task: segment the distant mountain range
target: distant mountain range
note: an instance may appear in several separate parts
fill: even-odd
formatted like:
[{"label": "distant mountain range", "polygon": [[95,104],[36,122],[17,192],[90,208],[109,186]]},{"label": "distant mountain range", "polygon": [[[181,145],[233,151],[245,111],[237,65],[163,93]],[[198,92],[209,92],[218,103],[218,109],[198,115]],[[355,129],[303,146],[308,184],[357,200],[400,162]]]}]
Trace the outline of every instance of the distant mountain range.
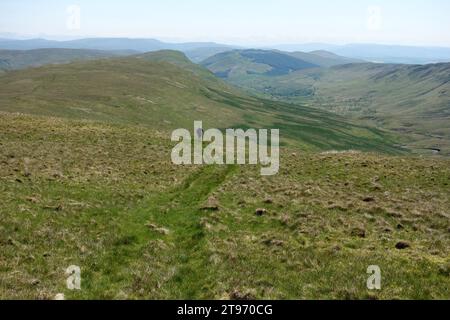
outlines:
[{"label": "distant mountain range", "polygon": [[[148,52],[162,50],[175,50],[184,52],[191,60],[197,63],[219,53],[235,49],[251,49],[237,46],[208,42],[169,43],[154,39],[110,38],[92,38],[64,41],[60,41],[41,39],[35,39],[21,40],[0,38],[0,49],[17,50],[26,50],[51,48],[102,50]],[[450,62],[450,48],[442,47],[427,47],[369,44],[357,44],[337,45],[322,43],[308,43],[306,44],[286,44],[269,46],[265,48],[257,48],[293,52],[325,51],[349,58],[374,62],[387,63],[420,64],[443,62]]]},{"label": "distant mountain range", "polygon": [[[328,51],[317,51],[309,53],[299,52],[293,52],[291,53],[273,50],[258,50],[254,49],[246,50],[239,50],[226,47],[199,47],[199,48],[188,50],[184,53],[190,60],[196,63],[201,63],[211,69],[217,69],[212,71],[218,75],[223,77],[222,73],[227,71],[227,67],[223,65],[224,61],[230,60],[228,63],[233,65],[234,71],[256,73],[267,71],[271,75],[281,75],[307,68],[318,67],[328,67],[348,63],[357,63],[365,61],[338,56]],[[143,52],[135,50],[124,50],[73,49],[59,48],[46,48],[42,49],[20,50],[0,49],[0,70],[10,70],[21,69],[29,67],[36,67],[48,64],[58,64],[76,61],[89,60],[122,56],[142,54]],[[184,46],[191,49],[195,44]],[[238,65],[242,66],[239,70]]]},{"label": "distant mountain range", "polygon": [[450,62],[450,48],[444,47],[429,47],[407,46],[391,45],[369,44],[358,44],[336,45],[320,43],[312,43],[308,44],[294,44],[278,45],[270,47],[280,50],[293,52],[294,51],[303,51],[307,52],[319,50],[329,51],[342,56],[370,61],[370,62],[389,63],[414,64],[422,64],[442,62]]},{"label": "distant mountain range", "polygon": [[[450,64],[437,64],[417,65],[369,63],[360,59],[348,57],[352,48],[354,55],[364,55],[373,52],[359,45],[328,48],[335,51],[317,50],[307,52],[253,49],[236,49],[229,46],[212,43],[167,44],[156,40],[146,39],[86,39],[71,41],[51,41],[39,39],[35,40],[0,40],[0,71],[4,87],[14,76],[7,76],[10,71],[53,64],[64,64],[72,62],[85,63],[89,60],[99,60],[94,63],[82,66],[89,68],[106,64],[112,73],[114,63],[131,62],[150,59],[154,63],[175,65],[210,84],[218,82],[216,76],[261,98],[306,105],[344,116],[363,124],[374,125],[400,134],[406,138],[403,144],[411,149],[438,149],[445,155],[450,154],[449,102]],[[411,61],[415,55],[422,54],[422,59],[436,57],[445,55],[445,48],[435,49],[399,47],[385,48],[376,45],[373,54],[405,55],[407,50]],[[83,49],[57,48],[23,49],[33,46],[73,46],[88,47]],[[165,46],[177,47],[182,53],[171,50],[156,50]],[[137,67],[142,63],[130,63],[137,68],[128,73],[142,73]],[[37,101],[34,96],[30,96],[30,106]],[[336,54],[350,50],[346,56]],[[61,70],[48,67],[47,72]],[[17,48],[5,50],[4,46]],[[118,74],[110,74],[119,80]],[[166,106],[176,105],[170,101]],[[201,66],[192,63],[199,62]],[[187,118],[188,113],[181,118]],[[7,104],[13,103],[5,100]]]},{"label": "distant mountain range", "polygon": [[232,47],[230,46],[209,42],[175,43],[168,43],[153,39],[110,38],[85,38],[87,39],[82,39],[66,41],[58,41],[42,39],[17,40],[5,39],[0,39],[0,49],[23,50],[27,50],[43,48],[56,48],[79,49],[106,50],[131,50],[145,52],[167,49],[182,51],[186,51],[200,48],[211,47]]},{"label": "distant mountain range", "polygon": [[71,49],[53,48],[51,49],[16,50],[0,50],[0,69],[5,70],[13,70],[31,67],[37,67],[49,64],[58,64],[72,62],[114,57],[136,54],[134,51],[109,51],[80,49]]},{"label": "distant mountain range", "polygon": [[90,38],[66,41],[60,41],[41,39],[18,40],[12,39],[0,39],[0,49],[9,50],[27,50],[52,48],[67,49],[80,49],[110,51],[133,51],[137,53],[149,52],[163,50],[175,50],[183,52],[196,63],[218,53],[238,48],[237,46],[231,46],[210,42],[173,43],[168,43],[153,39],[108,38]]}]

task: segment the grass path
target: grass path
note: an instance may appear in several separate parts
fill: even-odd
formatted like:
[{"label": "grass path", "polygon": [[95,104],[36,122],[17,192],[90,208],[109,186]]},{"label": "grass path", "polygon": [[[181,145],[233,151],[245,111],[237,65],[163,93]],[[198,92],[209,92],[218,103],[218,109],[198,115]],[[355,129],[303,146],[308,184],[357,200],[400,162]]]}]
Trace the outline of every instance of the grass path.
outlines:
[{"label": "grass path", "polygon": [[[69,297],[74,294],[73,298],[101,297],[108,298],[121,298],[117,294],[126,288],[126,297],[137,295],[141,298],[162,298],[167,297],[193,299],[203,298],[202,293],[207,286],[213,285],[214,279],[208,258],[205,238],[201,219],[213,213],[201,209],[202,205],[208,198],[227,178],[235,169],[231,166],[206,166],[196,171],[178,186],[169,191],[151,196],[142,207],[124,216],[117,228],[114,242],[86,268],[87,272],[84,277],[84,290],[78,293],[68,293]],[[154,292],[154,296],[139,296],[139,289],[145,287],[145,292]]]},{"label": "grass path", "polygon": [[[164,253],[173,261],[173,276],[166,284],[170,296],[180,298],[195,299],[202,298],[202,289],[211,284],[211,265],[208,260],[208,255],[203,254],[207,251],[204,231],[200,220],[212,213],[201,209],[202,204],[208,199],[209,195],[221,185],[233,171],[233,167],[227,166],[220,167],[204,167],[186,180],[181,187],[175,189],[171,192],[162,195],[151,209],[152,218],[155,223],[162,226],[170,231],[167,241],[170,249]],[[161,214],[165,209],[167,213]]]}]

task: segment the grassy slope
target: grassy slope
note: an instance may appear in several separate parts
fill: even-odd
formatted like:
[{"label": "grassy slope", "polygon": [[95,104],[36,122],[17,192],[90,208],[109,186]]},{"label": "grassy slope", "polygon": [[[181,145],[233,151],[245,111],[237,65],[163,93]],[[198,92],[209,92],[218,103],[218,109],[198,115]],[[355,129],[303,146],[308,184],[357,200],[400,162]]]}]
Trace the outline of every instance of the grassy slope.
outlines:
[{"label": "grassy slope", "polygon": [[373,150],[388,152],[395,152],[393,137],[381,131],[353,124],[330,113],[300,106],[296,107],[290,105],[252,97],[214,77],[209,71],[190,62],[182,54],[172,51],[164,51],[130,57],[84,62],[22,70],[8,73],[0,77],[0,110],[5,111],[122,123],[127,124],[138,124],[160,129],[169,130],[182,127],[191,129],[194,120],[203,120],[205,127],[213,127],[222,128],[235,127],[278,128],[282,129],[283,142],[300,146],[307,150],[348,149]]},{"label": "grassy slope", "polygon": [[196,63],[199,63],[204,60],[217,54],[233,50],[233,48],[221,47],[207,47],[205,48],[199,48],[186,51],[185,52],[186,56],[192,61]]},{"label": "grassy slope", "polygon": [[225,78],[231,78],[243,76],[250,74],[258,74],[271,76],[287,74],[294,71],[317,67],[317,65],[294,56],[290,54],[279,51],[271,50],[236,50],[220,53],[205,60],[201,64],[206,67],[218,76]]},{"label": "grassy slope", "polygon": [[[0,298],[50,299],[60,292],[73,299],[102,298],[142,298],[153,299],[176,298],[379,298],[450,298],[450,250],[449,200],[450,164],[448,160],[394,157],[358,153],[326,154],[304,154],[294,149],[282,149],[281,171],[278,176],[261,178],[257,167],[210,166],[200,167],[173,166],[170,162],[171,145],[166,133],[141,126],[0,113],[0,217]],[[82,268],[82,291],[68,291],[65,286],[65,269],[72,263]],[[382,270],[382,291],[370,292],[366,289],[367,265],[378,264]],[[208,198],[219,205],[219,211],[201,210]],[[404,250],[394,249],[399,240],[408,242],[412,247]],[[267,215],[255,215],[256,208],[267,208]]]},{"label": "grassy slope", "polygon": [[311,63],[317,65],[321,67],[332,67],[332,66],[348,64],[353,63],[362,63],[363,61],[361,60],[344,57],[337,55],[327,51],[322,51],[313,51],[308,53],[302,52],[297,52],[287,53],[290,55],[297,58]]},{"label": "grassy slope", "polygon": [[48,64],[56,64],[67,63],[75,61],[90,60],[133,54],[130,52],[89,50],[73,49],[37,49],[33,50],[0,50],[0,68],[6,70],[24,69],[30,67],[36,67]]},{"label": "grassy slope", "polygon": [[277,50],[234,50],[232,51],[220,52],[202,61],[201,64],[206,67],[218,76],[234,81],[238,81],[240,77],[244,77],[247,75],[265,75],[272,76],[288,74],[295,71],[317,67],[328,67],[352,63],[358,63],[363,61],[339,56],[325,51],[320,51],[308,53],[302,52],[285,52]]},{"label": "grassy slope", "polygon": [[302,71],[279,77],[269,77],[250,75],[229,79],[233,83],[274,98],[299,103],[303,103],[349,117],[353,117],[367,124],[374,124],[380,127],[390,129],[403,134],[405,144],[411,148],[419,151],[429,148],[440,148],[445,155],[450,155],[450,110],[448,105],[450,88],[450,64],[441,64],[420,66],[416,65],[351,64],[324,69],[314,69]]}]

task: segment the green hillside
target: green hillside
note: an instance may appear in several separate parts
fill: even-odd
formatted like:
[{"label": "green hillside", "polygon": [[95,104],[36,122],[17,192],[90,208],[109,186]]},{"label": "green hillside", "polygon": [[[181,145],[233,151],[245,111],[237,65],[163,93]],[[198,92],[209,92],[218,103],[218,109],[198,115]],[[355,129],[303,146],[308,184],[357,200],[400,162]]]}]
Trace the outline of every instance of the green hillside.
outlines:
[{"label": "green hillside", "polygon": [[[440,150],[441,154],[450,155],[450,64],[414,65],[357,64],[334,67],[327,71],[306,72],[288,76],[283,79],[278,79],[276,83],[270,80],[270,87],[281,88],[284,92],[278,97],[297,102],[301,101],[338,114],[356,119],[398,132],[405,138],[405,143],[411,148],[419,152],[431,152],[431,149]],[[308,92],[304,96],[301,92]]]},{"label": "green hillside", "polygon": [[209,69],[216,75],[222,78],[232,78],[255,74],[272,76],[288,74],[295,71],[317,67],[317,65],[308,62],[278,51],[260,50],[253,50],[236,50],[220,53],[203,61],[201,64]]},{"label": "green hillside", "polygon": [[[0,112],[0,203],[0,299],[53,299],[59,292],[72,299],[448,299],[450,280],[449,194],[450,162],[441,159],[386,156],[353,152],[304,154],[301,150],[281,148],[281,171],[274,177],[261,177],[257,166],[174,166],[170,160],[171,143],[164,132],[142,126],[13,114]],[[382,271],[382,290],[369,291],[366,286],[368,265],[378,264]],[[66,289],[66,268],[71,265],[81,266],[81,291]]]},{"label": "green hillside", "polygon": [[[335,66],[328,68],[315,68],[303,70],[276,77],[259,74],[246,74],[227,78],[228,81],[254,93],[277,100],[304,104],[356,120],[360,123],[390,130],[402,136],[404,146],[420,153],[427,153],[438,152],[445,155],[450,155],[450,108],[449,104],[450,80],[450,64],[409,65],[359,63]],[[233,69],[231,62],[227,67]],[[236,68],[241,68],[239,62]]]},{"label": "green hillside", "polygon": [[217,76],[234,81],[239,81],[243,78],[251,77],[255,75],[276,76],[286,75],[297,71],[302,70],[320,67],[328,67],[352,63],[358,63],[363,62],[360,60],[347,58],[324,51],[318,51],[309,53],[301,52],[286,52],[275,50],[250,50],[237,50],[221,52],[202,61],[201,64],[210,70]]},{"label": "green hillside", "polygon": [[30,67],[36,67],[51,64],[58,64],[71,62],[75,61],[92,60],[104,58],[130,55],[134,53],[131,51],[105,51],[93,50],[71,49],[55,49],[18,50],[0,50],[0,69],[9,70],[22,69]]},{"label": "green hillside", "polygon": [[363,63],[363,60],[354,59],[341,56],[334,54],[334,53],[322,50],[314,51],[308,53],[302,52],[293,52],[288,54],[294,57],[322,67],[329,67],[346,64],[355,63]]},{"label": "green hillside", "polygon": [[302,106],[296,106],[253,97],[226,84],[204,68],[190,62],[183,54],[173,51],[164,51],[128,57],[49,66],[12,72],[0,77],[0,110],[4,111],[63,117],[75,119],[85,119],[126,124],[137,124],[164,130],[172,130],[176,128],[192,128],[194,120],[203,120],[205,127],[224,128],[242,127],[271,128],[278,128],[282,130],[283,143],[300,146],[307,150],[352,149],[396,152],[394,137],[382,131],[354,124],[330,113]]},{"label": "green hillside", "polygon": [[200,63],[208,58],[209,58],[217,54],[233,50],[233,48],[227,47],[207,47],[203,48],[198,48],[190,50],[184,52],[188,58],[192,61],[196,63]]}]

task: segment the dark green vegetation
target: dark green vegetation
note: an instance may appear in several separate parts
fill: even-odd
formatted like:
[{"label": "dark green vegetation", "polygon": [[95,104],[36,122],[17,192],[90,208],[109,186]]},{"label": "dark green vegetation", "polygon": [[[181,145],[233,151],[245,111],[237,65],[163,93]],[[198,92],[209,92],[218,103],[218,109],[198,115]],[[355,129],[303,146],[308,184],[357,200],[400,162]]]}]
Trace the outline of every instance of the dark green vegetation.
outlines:
[{"label": "dark green vegetation", "polygon": [[[448,299],[450,295],[450,160],[386,154],[399,152],[392,146],[397,138],[384,131],[356,124],[339,115],[302,105],[286,103],[255,97],[225,83],[203,67],[192,64],[181,54],[171,50],[129,57],[80,62],[7,72],[0,77],[0,298],[52,299],[61,292],[69,299],[244,299],[255,298],[278,299],[390,299]],[[171,163],[170,129],[182,127],[191,128],[194,120],[204,120],[204,127],[249,127],[280,128],[282,140],[280,174],[261,178],[258,166],[176,166]],[[81,266],[81,291],[66,290],[66,268],[71,265]],[[382,272],[382,291],[367,291],[368,265],[380,265]],[[345,151],[332,151],[355,149],[369,152]]]},{"label": "dark green vegetation", "polygon": [[233,50],[233,48],[225,47],[209,47],[205,48],[200,48],[189,50],[184,52],[189,59],[193,62],[195,63],[199,63],[217,54]]},{"label": "dark green vegetation", "polygon": [[286,52],[271,50],[255,50],[236,50],[219,53],[201,62],[202,65],[206,67],[219,77],[228,79],[232,81],[237,80],[248,75],[253,75],[276,76],[286,75],[296,71],[319,67],[327,67],[351,63],[361,62],[361,61],[338,56],[329,52],[323,51],[318,51],[309,53],[299,52],[294,52],[290,53]]},{"label": "dark green vegetation", "polygon": [[[450,177],[450,164],[448,160],[394,157],[357,153],[326,153],[302,154],[293,149],[283,149],[279,176],[260,178],[258,167],[208,166],[199,167],[173,166],[170,161],[171,145],[165,132],[144,127],[1,113],[0,118],[0,202],[0,298],[52,299],[59,292],[72,299],[120,299],[213,298],[234,299],[257,298],[336,298],[340,299],[433,298],[449,299],[450,295],[450,238],[448,185]],[[382,291],[366,290],[367,266],[377,264],[382,269]],[[66,267],[74,264],[81,267],[82,291],[66,290]],[[400,241],[410,246],[403,250],[395,248]]]},{"label": "dark green vegetation", "polygon": [[329,67],[339,65],[354,63],[363,63],[364,61],[362,60],[349,58],[337,55],[331,52],[326,51],[322,50],[313,51],[308,53],[302,52],[296,52],[286,53],[298,59],[300,59],[321,67]]},{"label": "dark green vegetation", "polygon": [[[409,65],[359,63],[335,66],[328,68],[316,68],[303,70],[276,77],[246,72],[230,72],[226,79],[233,84],[246,88],[251,91],[276,100],[305,104],[354,119],[361,123],[391,130],[402,137],[402,143],[411,150],[422,153],[430,153],[434,150],[440,150],[441,154],[450,155],[450,64]],[[216,65],[226,65],[227,70],[241,70],[241,63],[217,55],[209,60],[215,60],[215,65],[204,64],[214,72],[218,71]]]},{"label": "dark green vegetation", "polygon": [[190,62],[183,54],[173,51],[158,52],[122,58],[54,65],[8,73],[0,77],[0,111],[31,113],[44,115],[143,125],[161,129],[192,128],[194,120],[202,120],[205,127],[224,128],[242,127],[269,128],[280,128],[283,132],[283,143],[289,143],[310,150],[344,150],[353,149],[398,152],[393,146],[395,142],[394,137],[382,131],[354,124],[327,112],[306,107],[274,102],[270,100],[252,97],[218,79],[206,69]]},{"label": "dark green vegetation", "polygon": [[287,75],[296,71],[320,67],[328,67],[352,63],[359,63],[364,61],[342,57],[326,51],[316,51],[308,53],[302,52],[285,52],[273,50],[233,50],[219,53],[201,62],[202,65],[206,67],[217,76],[233,81],[238,81],[243,77],[255,75],[276,76]]},{"label": "dark green vegetation", "polygon": [[36,67],[49,64],[58,64],[86,60],[94,60],[104,58],[121,56],[134,54],[132,51],[105,51],[93,50],[71,49],[37,49],[33,50],[0,50],[0,69],[7,70],[23,69],[30,67]]}]

